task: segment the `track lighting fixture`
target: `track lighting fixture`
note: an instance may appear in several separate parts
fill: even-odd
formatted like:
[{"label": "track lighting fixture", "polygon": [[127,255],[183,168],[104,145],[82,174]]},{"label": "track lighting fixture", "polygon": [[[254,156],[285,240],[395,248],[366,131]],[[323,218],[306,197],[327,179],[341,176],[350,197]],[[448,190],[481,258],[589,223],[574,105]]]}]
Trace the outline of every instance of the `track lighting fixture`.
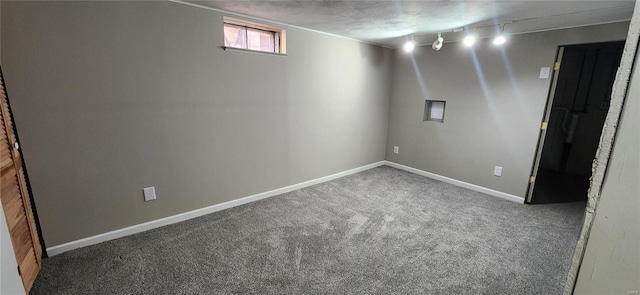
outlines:
[{"label": "track lighting fixture", "polygon": [[432,47],[433,50],[438,51],[442,48],[443,44],[443,40],[444,40],[440,33],[438,33],[438,37],[436,41],[433,42]]},{"label": "track lighting fixture", "polygon": [[[499,31],[493,38],[493,44],[497,46],[507,43],[507,36],[504,32],[504,28],[507,23],[512,23],[515,21],[511,21],[506,23],[492,24],[472,28],[468,27],[453,28],[452,31],[453,33],[464,32],[465,36],[462,41],[466,47],[470,47],[474,46],[478,38],[478,34],[477,33],[478,29],[484,29],[490,27],[495,27],[499,26]],[[416,36],[412,36],[404,43],[403,48],[405,52],[410,53],[415,49],[416,45],[414,38]],[[437,38],[432,44],[432,50],[438,51],[442,49],[444,41],[444,39],[441,32],[439,32]],[[483,34],[483,39],[488,37],[487,34]],[[444,31],[447,32],[452,32],[450,31]]]},{"label": "track lighting fixture", "polygon": [[410,41],[409,39],[403,46],[404,51],[409,53],[413,51],[415,47],[415,42],[412,36]]}]

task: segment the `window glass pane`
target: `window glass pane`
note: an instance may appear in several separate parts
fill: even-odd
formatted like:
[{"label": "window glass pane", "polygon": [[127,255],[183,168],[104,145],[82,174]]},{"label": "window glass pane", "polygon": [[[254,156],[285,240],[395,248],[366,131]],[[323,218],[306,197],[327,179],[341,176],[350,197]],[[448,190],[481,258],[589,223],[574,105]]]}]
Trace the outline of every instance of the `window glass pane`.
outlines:
[{"label": "window glass pane", "polygon": [[249,28],[247,31],[247,48],[253,50],[266,51],[271,52],[275,52],[274,39],[274,32],[263,31]]},{"label": "window glass pane", "polygon": [[444,107],[445,103],[442,101],[433,101],[431,105],[430,119],[440,120],[443,120],[444,116]]},{"label": "window glass pane", "polygon": [[224,40],[225,46],[231,47],[242,48],[246,49],[247,45],[245,29],[244,27],[226,24],[224,26]]}]

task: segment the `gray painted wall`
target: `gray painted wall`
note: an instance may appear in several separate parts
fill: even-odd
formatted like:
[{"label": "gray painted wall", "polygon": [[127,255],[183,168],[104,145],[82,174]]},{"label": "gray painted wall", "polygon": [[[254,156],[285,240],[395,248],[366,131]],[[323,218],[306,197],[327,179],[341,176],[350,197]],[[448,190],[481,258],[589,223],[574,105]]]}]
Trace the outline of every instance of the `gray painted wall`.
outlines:
[{"label": "gray painted wall", "polygon": [[[554,62],[558,46],[563,45],[625,40],[629,22],[610,24],[512,36],[503,49],[494,47],[488,39],[480,40],[472,51],[458,43],[445,43],[441,51],[432,51],[431,46],[419,47],[411,56],[399,49],[395,52],[386,159],[394,162],[521,197],[525,196],[538,138],[539,131],[551,79],[539,79],[540,67],[551,67]],[[425,99],[447,100],[444,123],[422,122]],[[503,167],[502,177],[492,176],[495,165]],[[393,146],[399,146],[399,154],[393,154]]]},{"label": "gray painted wall", "polygon": [[574,294],[637,294],[640,290],[640,230],[640,105],[639,99],[640,95],[640,54],[636,53],[636,58],[623,111],[621,117],[607,173],[602,188],[602,192],[589,238],[582,264],[580,268]]},{"label": "gray painted wall", "polygon": [[[287,27],[287,57],[222,51],[222,13],[169,2],[4,2],[2,11],[3,65],[45,240],[47,247],[309,180],[379,161],[384,160],[390,90],[392,51],[346,39]],[[156,186],[157,200],[143,203],[142,187]]]},{"label": "gray painted wall", "polygon": [[4,211],[0,209],[0,285],[0,294],[25,294],[24,287],[17,271],[18,265],[16,261],[9,231],[5,220]]}]

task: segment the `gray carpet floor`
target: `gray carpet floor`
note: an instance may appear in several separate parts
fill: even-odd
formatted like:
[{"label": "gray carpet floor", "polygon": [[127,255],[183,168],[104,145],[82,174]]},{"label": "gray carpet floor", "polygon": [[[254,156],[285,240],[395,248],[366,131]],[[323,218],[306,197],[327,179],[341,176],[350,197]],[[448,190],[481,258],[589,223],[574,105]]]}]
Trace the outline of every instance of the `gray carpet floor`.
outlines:
[{"label": "gray carpet floor", "polygon": [[230,294],[239,293],[262,294],[561,294],[582,220],[585,203],[571,203],[544,205],[522,205],[389,167],[383,166],[349,176],[176,224],[68,252],[43,260],[43,267],[32,289],[32,294]]}]

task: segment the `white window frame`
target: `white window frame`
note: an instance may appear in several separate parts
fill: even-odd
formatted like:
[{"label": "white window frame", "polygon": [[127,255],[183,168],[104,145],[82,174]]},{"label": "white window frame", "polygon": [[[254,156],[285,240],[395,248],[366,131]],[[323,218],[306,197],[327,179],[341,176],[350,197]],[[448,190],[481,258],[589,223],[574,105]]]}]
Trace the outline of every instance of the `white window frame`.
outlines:
[{"label": "white window frame", "polygon": [[274,37],[274,52],[268,51],[256,50],[247,48],[226,46],[225,44],[225,40],[223,39],[223,44],[222,48],[226,50],[230,50],[246,51],[258,53],[274,54],[281,55],[286,55],[286,30],[282,28],[275,27],[259,23],[224,16],[223,19],[223,37],[225,39],[224,33],[224,29],[226,25],[237,26],[245,28],[245,32],[250,29],[268,32],[272,33]]}]

